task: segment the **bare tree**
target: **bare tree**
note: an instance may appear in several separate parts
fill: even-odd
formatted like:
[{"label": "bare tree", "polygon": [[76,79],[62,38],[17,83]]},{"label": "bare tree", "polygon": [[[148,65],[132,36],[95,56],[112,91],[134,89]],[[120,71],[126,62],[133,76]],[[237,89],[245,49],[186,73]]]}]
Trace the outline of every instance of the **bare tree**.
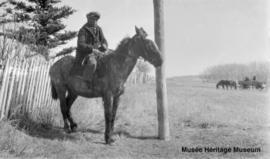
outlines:
[{"label": "bare tree", "polygon": [[203,71],[200,76],[203,81],[213,81],[215,82],[222,79],[238,80],[242,80],[246,77],[253,78],[251,77],[256,76],[256,80],[266,82],[269,80],[270,74],[270,63],[268,62],[252,62],[248,64],[232,64],[218,65],[209,67]]}]

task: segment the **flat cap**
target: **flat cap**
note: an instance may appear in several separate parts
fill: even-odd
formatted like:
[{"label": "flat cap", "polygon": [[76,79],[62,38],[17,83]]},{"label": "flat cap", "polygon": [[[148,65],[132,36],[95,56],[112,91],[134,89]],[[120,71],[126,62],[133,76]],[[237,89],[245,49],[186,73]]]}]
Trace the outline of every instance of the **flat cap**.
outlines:
[{"label": "flat cap", "polygon": [[97,21],[100,17],[100,14],[97,12],[89,12],[86,16],[87,18],[91,17],[96,19]]}]

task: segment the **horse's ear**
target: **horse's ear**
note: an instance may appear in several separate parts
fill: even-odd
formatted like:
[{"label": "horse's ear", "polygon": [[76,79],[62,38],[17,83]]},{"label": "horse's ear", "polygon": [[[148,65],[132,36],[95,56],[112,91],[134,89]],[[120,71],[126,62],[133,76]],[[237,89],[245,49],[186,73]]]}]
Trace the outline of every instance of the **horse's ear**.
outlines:
[{"label": "horse's ear", "polygon": [[145,30],[141,27],[140,30],[143,36],[143,37],[147,37],[148,34],[147,34]]},{"label": "horse's ear", "polygon": [[140,29],[136,26],[135,27],[136,34],[139,34],[140,33]]}]

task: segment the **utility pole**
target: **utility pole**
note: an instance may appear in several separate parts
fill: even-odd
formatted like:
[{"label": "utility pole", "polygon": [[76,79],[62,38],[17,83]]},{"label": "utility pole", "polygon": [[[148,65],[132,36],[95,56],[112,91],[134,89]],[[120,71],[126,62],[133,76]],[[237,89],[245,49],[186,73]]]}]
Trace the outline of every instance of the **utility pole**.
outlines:
[{"label": "utility pole", "polygon": [[163,0],[153,0],[154,10],[154,25],[155,37],[155,41],[160,50],[163,61],[162,67],[156,68],[156,88],[157,102],[158,122],[158,134],[159,138],[165,140],[169,140],[170,138],[169,122],[168,109],[166,81],[165,74],[165,63],[166,65],[164,46],[164,19]]}]

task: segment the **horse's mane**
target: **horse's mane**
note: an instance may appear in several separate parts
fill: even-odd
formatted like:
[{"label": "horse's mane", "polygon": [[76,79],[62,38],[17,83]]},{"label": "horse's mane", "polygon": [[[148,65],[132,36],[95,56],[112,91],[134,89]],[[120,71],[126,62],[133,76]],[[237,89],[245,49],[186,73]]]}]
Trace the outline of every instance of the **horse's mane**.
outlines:
[{"label": "horse's mane", "polygon": [[126,37],[121,40],[116,49],[117,50],[109,50],[107,54],[100,59],[99,59],[98,63],[98,67],[97,68],[98,72],[100,72],[101,76],[106,72],[106,69],[111,69],[105,66],[105,65],[109,64],[111,60],[119,64],[120,63],[122,63],[125,59],[127,52],[126,52],[129,46],[128,43],[129,43],[131,39],[130,37]]},{"label": "horse's mane", "polygon": [[124,51],[127,49],[128,45],[128,44],[131,39],[130,37],[126,37],[122,39],[118,45],[115,50],[109,50],[109,52],[105,57],[106,60],[111,58],[114,57],[119,58],[119,59],[123,58],[123,53],[125,53]]},{"label": "horse's mane", "polygon": [[120,53],[121,53],[123,49],[127,49],[125,48],[129,46],[127,45],[128,43],[131,39],[130,37],[126,37],[122,39],[113,53],[115,54]]}]

